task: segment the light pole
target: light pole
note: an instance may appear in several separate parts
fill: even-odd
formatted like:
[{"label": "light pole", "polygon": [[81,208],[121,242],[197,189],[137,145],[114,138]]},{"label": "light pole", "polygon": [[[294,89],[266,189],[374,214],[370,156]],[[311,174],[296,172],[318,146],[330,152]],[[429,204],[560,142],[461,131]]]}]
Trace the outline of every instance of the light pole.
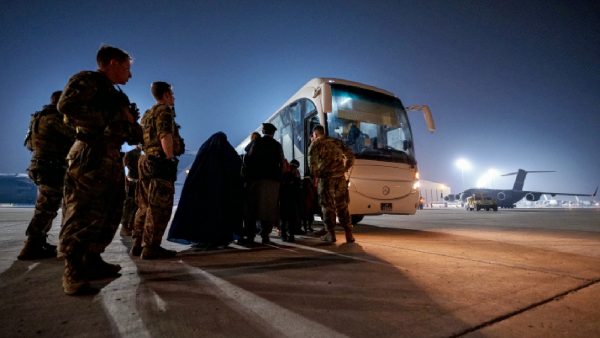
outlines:
[{"label": "light pole", "polygon": [[465,190],[464,181],[464,173],[465,169],[467,171],[471,169],[471,165],[469,161],[463,158],[461,158],[455,161],[455,165],[461,170],[461,183],[463,192]]}]

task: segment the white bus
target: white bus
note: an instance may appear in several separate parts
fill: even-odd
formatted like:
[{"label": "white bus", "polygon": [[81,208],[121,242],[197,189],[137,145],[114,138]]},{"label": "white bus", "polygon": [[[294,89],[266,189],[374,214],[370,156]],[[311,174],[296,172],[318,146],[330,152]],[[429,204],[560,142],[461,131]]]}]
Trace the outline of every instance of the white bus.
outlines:
[{"label": "white bus", "polygon": [[[423,110],[429,132],[433,132],[435,127],[431,113],[427,106],[414,106],[405,108],[400,100],[390,92],[367,85],[346,80],[329,78],[314,78],[297,91],[285,104],[266,121],[276,126],[277,130],[275,137],[282,145],[285,157],[289,161],[295,159],[299,161],[301,176],[310,175],[307,159],[307,155],[312,128],[319,124],[324,126],[328,136],[341,139],[352,149],[356,157],[355,163],[349,174],[349,185],[350,199],[349,210],[356,225],[365,215],[392,214],[415,214],[418,205],[419,195],[419,175],[415,155],[413,138],[406,110]],[[235,150],[242,155],[245,147],[250,141],[248,136]]]}]

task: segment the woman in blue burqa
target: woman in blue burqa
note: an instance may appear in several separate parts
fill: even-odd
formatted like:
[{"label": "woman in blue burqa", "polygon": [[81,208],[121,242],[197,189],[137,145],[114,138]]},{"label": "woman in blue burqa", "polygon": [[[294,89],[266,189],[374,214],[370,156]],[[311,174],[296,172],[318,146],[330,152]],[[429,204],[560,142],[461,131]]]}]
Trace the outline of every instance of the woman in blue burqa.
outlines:
[{"label": "woman in blue burqa", "polygon": [[240,157],[227,140],[227,136],[222,132],[217,132],[208,139],[200,148],[186,178],[179,201],[168,235],[167,240],[182,244],[188,244],[207,249],[214,249],[226,246],[234,240],[234,234],[238,234],[242,228],[243,210],[243,185],[240,173],[242,163]]}]

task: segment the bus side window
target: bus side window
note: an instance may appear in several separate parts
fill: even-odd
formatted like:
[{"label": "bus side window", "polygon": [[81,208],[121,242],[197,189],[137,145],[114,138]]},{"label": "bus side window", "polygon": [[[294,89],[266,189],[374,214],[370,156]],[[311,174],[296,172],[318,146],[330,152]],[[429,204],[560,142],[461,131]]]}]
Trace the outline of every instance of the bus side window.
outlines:
[{"label": "bus side window", "polygon": [[276,126],[279,130],[279,141],[282,147],[284,153],[284,157],[288,159],[293,159],[293,150],[294,146],[293,141],[293,126],[291,122],[290,115],[291,110],[290,107],[285,107],[278,115],[281,121],[280,125]]},{"label": "bus side window", "polygon": [[[302,117],[302,110],[304,105],[302,101],[296,101],[289,106],[289,110],[290,118],[292,126],[291,130],[293,153],[291,159],[296,159],[299,163],[303,163],[305,154],[304,146],[304,135]],[[304,175],[304,166],[300,166],[298,169],[301,175]]]}]

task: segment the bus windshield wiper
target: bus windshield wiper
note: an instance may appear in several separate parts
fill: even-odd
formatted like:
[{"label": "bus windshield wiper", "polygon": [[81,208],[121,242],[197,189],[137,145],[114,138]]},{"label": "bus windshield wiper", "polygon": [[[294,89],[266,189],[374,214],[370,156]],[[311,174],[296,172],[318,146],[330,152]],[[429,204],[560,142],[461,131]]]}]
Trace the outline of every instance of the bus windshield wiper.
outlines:
[{"label": "bus windshield wiper", "polygon": [[381,160],[395,162],[405,163],[413,165],[417,163],[414,158],[403,151],[387,146],[384,148],[379,148],[375,149],[365,148],[360,152],[356,154],[356,158],[365,159]]}]

